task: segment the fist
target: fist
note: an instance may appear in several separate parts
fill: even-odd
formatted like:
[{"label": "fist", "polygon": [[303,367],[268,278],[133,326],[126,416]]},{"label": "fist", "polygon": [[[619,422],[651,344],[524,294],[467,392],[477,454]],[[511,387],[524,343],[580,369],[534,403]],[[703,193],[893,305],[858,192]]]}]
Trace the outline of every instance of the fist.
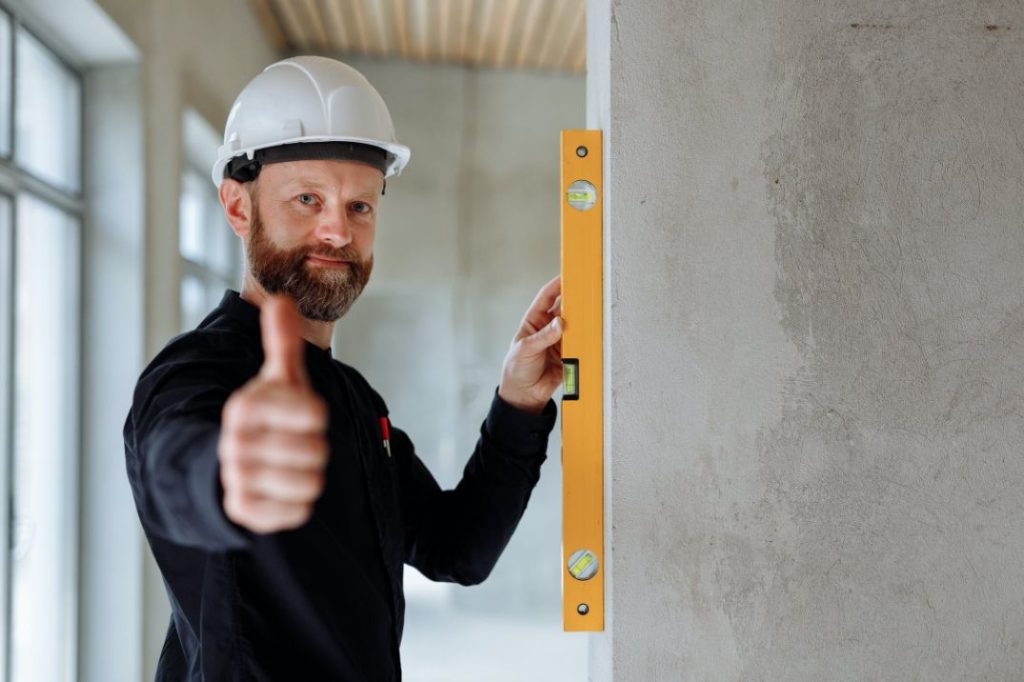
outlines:
[{"label": "fist", "polygon": [[326,403],[312,390],[304,365],[300,318],[294,302],[287,296],[270,296],[263,303],[260,314],[265,361],[258,375],[231,395],[224,405],[218,451],[224,510],[230,520],[257,533],[267,533],[299,527],[309,520],[315,502],[323,491],[328,453]]}]

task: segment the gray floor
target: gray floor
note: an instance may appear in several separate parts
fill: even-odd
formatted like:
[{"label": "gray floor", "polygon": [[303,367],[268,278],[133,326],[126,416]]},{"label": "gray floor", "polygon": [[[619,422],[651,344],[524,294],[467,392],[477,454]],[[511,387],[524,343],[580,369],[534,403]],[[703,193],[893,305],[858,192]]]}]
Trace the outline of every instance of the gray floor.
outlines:
[{"label": "gray floor", "polygon": [[491,616],[454,610],[442,604],[410,603],[401,652],[404,679],[408,682],[512,682],[536,681],[581,682],[587,679],[587,635],[583,633],[564,633],[559,620],[550,621],[521,616]]}]

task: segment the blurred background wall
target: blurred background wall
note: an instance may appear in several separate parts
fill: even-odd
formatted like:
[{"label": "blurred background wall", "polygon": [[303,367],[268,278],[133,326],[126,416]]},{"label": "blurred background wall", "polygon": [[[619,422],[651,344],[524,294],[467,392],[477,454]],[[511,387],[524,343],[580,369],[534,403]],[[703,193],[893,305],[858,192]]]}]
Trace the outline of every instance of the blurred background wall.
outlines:
[{"label": "blurred background wall", "polygon": [[[61,605],[58,616],[43,623],[4,622],[4,641],[21,631],[16,660],[28,662],[48,654],[54,665],[14,664],[10,680],[152,680],[170,615],[161,578],[142,537],[125,477],[121,431],[135,379],[148,360],[174,335],[193,326],[228,288],[240,287],[240,249],[223,220],[208,173],[232,99],[266,64],[292,53],[337,55],[363,71],[388,102],[400,139],[414,150],[408,171],[390,182],[378,226],[375,274],[362,299],[336,329],[334,355],[362,370],[388,400],[396,423],[411,433],[421,455],[444,486],[456,483],[499,379],[501,362],[520,317],[537,290],[558,271],[558,130],[584,125],[582,2],[524,3],[514,8],[493,3],[286,2],[171,0],[0,0],[0,17],[16,37],[31,33],[81,99],[79,148],[65,149],[68,164],[78,163],[79,189],[51,188],[24,171],[18,153],[6,158],[0,143],[0,236],[23,228],[4,224],[5,192],[23,216],[37,194],[70,211],[81,249],[69,252],[81,265],[79,299],[68,298],[74,361],[38,392],[41,411],[51,390],[79,396],[66,407],[77,425],[65,435],[74,445],[53,451],[68,464],[66,476],[48,493],[42,471],[33,479],[40,509],[57,497],[68,501],[53,521],[63,543],[53,549],[67,570],[30,588],[50,591]],[[518,532],[488,582],[475,588],[455,588],[408,575],[409,615],[402,655],[408,680],[584,678],[586,640],[560,632],[560,488],[557,426],[539,485]],[[400,34],[405,21],[411,28],[386,51],[372,45],[376,13]],[[429,53],[429,38],[439,31],[461,39],[464,55]],[[11,127],[25,149],[31,113],[22,113]],[[449,29],[422,22],[438,6]],[[67,646],[45,649],[46,638],[58,633]],[[35,523],[30,505],[14,514]],[[16,367],[29,354],[14,349]],[[24,554],[40,553],[28,541]]]},{"label": "blurred background wall", "polygon": [[[415,163],[388,187],[378,234],[374,277],[364,296],[336,329],[335,354],[363,371],[389,402],[396,423],[409,431],[435,475],[449,486],[458,481],[500,377],[501,362],[520,319],[538,289],[559,271],[557,183],[558,130],[579,125],[583,117],[583,82],[576,76],[521,74],[381,62],[353,61],[394,108],[397,128],[415,151]],[[543,609],[559,614],[559,566],[547,559],[559,550],[560,538],[544,530],[558,525],[560,517],[559,440],[555,431],[541,485],[523,521],[523,533],[516,535],[493,580],[478,589],[457,591],[456,602],[494,609]]]},{"label": "blurred background wall", "polygon": [[[362,371],[387,400],[396,424],[409,432],[421,456],[444,487],[453,487],[458,481],[500,377],[501,362],[520,319],[538,289],[559,271],[558,136],[561,129],[583,125],[583,80],[575,75],[518,73],[382,61],[350,60],[379,90],[391,108],[400,138],[414,149],[408,170],[388,184],[377,232],[374,276],[362,297],[336,328],[334,354]],[[505,643],[478,654],[488,660],[489,679],[528,679],[537,674],[584,676],[585,640],[561,633],[560,554],[561,487],[558,431],[556,427],[539,483],[518,530],[489,580],[472,588],[429,585],[414,571],[407,571],[410,625],[406,643],[429,657],[442,643],[460,640],[443,612],[445,605],[472,615],[473,629],[496,627],[493,641]],[[532,618],[547,636],[523,640],[521,630]],[[420,635],[430,632],[441,639],[419,649]],[[453,679],[450,662],[438,668],[438,679]],[[526,647],[535,654],[525,660],[521,653]],[[439,654],[437,662],[461,655]]]}]

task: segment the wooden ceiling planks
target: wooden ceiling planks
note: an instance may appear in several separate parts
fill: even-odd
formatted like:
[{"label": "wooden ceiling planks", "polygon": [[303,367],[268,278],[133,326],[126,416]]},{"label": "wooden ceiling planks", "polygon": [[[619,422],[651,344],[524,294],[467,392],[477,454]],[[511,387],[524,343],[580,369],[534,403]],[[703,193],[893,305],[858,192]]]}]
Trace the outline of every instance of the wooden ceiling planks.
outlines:
[{"label": "wooden ceiling planks", "polygon": [[279,51],[286,49],[288,44],[280,22],[270,5],[270,0],[251,0],[253,7],[263,31],[273,48]]},{"label": "wooden ceiling planks", "polygon": [[369,32],[368,42],[373,46],[373,56],[381,56],[391,54],[395,43],[394,37],[390,35],[384,3],[378,0],[362,0],[368,19],[368,24],[373,27]]},{"label": "wooden ceiling planks", "polygon": [[538,47],[539,36],[542,32],[540,24],[541,10],[551,3],[547,0],[528,0],[524,22],[525,22],[520,42],[513,63],[515,68],[523,69],[527,66],[529,58],[535,54]]},{"label": "wooden ceiling planks", "polygon": [[330,43],[333,50],[340,52],[348,52],[353,49],[349,34],[349,23],[345,18],[342,12],[342,0],[327,0],[323,4],[324,23],[327,31],[330,35]]},{"label": "wooden ceiling planks", "polygon": [[543,68],[538,65],[552,65],[547,68],[555,68],[558,46],[568,41],[566,24],[571,20],[571,9],[575,0],[552,0],[547,22],[541,24],[545,29],[532,63],[533,68]]},{"label": "wooden ceiling planks", "polygon": [[455,63],[479,67],[560,71],[578,73],[585,69],[585,0],[249,0],[268,40],[275,49],[292,53],[329,53],[386,57],[391,56],[426,62]]}]

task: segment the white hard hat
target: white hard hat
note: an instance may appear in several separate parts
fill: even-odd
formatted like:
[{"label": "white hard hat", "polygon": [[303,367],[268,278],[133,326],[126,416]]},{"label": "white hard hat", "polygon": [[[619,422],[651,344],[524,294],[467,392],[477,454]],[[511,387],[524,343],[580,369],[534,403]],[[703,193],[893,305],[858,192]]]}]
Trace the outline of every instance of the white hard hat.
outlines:
[{"label": "white hard hat", "polygon": [[409,160],[411,149],[397,142],[390,114],[381,96],[362,74],[342,62],[319,56],[301,56],[283,60],[270,65],[244,88],[233,104],[225,125],[224,142],[212,171],[213,182],[219,186],[232,159],[244,156],[252,163],[256,174],[260,166],[256,152],[289,145],[290,155],[274,159],[279,161],[303,158],[342,158],[330,156],[332,145],[306,143],[355,143],[339,146],[357,153],[345,153],[343,158],[359,158],[360,151],[381,152],[380,166],[386,177],[399,174]]}]

